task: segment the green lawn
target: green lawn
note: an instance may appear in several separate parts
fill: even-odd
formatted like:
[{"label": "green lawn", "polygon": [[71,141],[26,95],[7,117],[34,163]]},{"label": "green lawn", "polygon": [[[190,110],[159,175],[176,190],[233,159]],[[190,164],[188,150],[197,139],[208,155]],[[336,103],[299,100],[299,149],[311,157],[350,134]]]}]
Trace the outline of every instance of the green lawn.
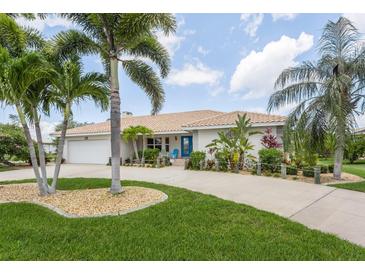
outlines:
[{"label": "green lawn", "polygon": [[[352,164],[348,163],[350,162],[346,160],[344,160],[343,165],[343,171],[348,173],[352,174],[365,178],[365,160],[359,160]],[[320,159],[320,163],[323,164],[333,164],[333,159],[329,158],[325,158],[327,159]]]},{"label": "green lawn", "polygon": [[5,166],[0,165],[0,172],[13,170],[17,168]]},{"label": "green lawn", "polygon": [[[365,160],[359,160],[352,164],[351,164],[346,160],[345,159],[343,166],[343,171],[352,174],[365,178]],[[347,189],[356,191],[365,192],[365,180],[364,182],[353,183],[339,184],[330,185],[339,188]],[[323,164],[333,164],[333,159],[322,159],[319,161]]]},{"label": "green lawn", "polygon": [[[156,188],[168,194],[169,200],[154,206],[122,216],[80,219],[67,219],[43,207],[32,204],[21,203],[0,205],[0,260],[6,260],[365,260],[365,249],[338,238],[332,235],[309,229],[302,225],[276,215],[255,209],[251,207],[210,196],[174,187],[143,182],[127,181],[122,184]],[[60,189],[73,189],[107,187],[110,181],[106,179],[60,179]]]}]

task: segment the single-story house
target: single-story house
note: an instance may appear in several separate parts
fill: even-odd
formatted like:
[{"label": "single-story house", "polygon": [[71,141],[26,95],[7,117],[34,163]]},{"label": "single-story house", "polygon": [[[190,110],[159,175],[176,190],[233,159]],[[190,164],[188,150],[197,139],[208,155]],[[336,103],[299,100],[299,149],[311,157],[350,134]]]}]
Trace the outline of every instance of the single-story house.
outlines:
[{"label": "single-story house", "polygon": [[[268,127],[272,128],[272,132],[281,140],[285,120],[285,116],[262,114],[263,113],[245,112],[240,111],[226,112],[207,110],[192,111],[175,113],[160,114],[152,116],[140,116],[126,115],[122,116],[121,130],[131,126],[143,125],[153,130],[154,135],[150,137],[145,137],[145,146],[149,148],[157,148],[170,154],[174,149],[178,149],[178,158],[183,158],[188,157],[192,151],[206,151],[206,145],[216,138],[219,131],[224,131],[234,127],[238,114],[242,114],[246,113],[250,119],[254,129],[263,131]],[[110,121],[100,123],[92,124],[67,130],[63,157],[67,163],[81,163],[106,164],[111,156],[110,133]],[[122,161],[129,158],[133,157],[133,149],[132,144],[125,142],[121,137],[121,155]],[[260,140],[262,135],[251,135],[250,140],[255,148],[252,154],[257,155],[258,150],[262,147]],[[142,150],[142,136],[137,141],[138,149]],[[54,136],[60,135],[55,133]]]},{"label": "single-story house", "polygon": [[365,127],[361,128],[359,128],[355,130],[355,134],[365,134]]}]

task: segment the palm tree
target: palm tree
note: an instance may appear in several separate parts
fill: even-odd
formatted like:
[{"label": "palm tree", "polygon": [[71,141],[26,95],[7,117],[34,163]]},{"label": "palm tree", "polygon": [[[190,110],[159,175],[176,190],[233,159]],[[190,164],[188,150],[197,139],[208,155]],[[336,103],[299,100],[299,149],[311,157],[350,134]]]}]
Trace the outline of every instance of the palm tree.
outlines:
[{"label": "palm tree", "polygon": [[361,47],[359,32],[347,18],[340,17],[337,22],[330,21],[326,24],[319,42],[319,60],[315,62],[306,61],[297,66],[286,69],[279,76],[275,84],[275,91],[270,98],[268,105],[268,111],[280,108],[285,105],[294,103],[299,105],[290,113],[286,124],[294,127],[296,123],[303,123],[307,132],[309,132],[313,142],[322,142],[326,132],[330,129],[334,130],[336,139],[334,177],[340,180],[344,153],[346,135],[351,131],[355,123],[355,115],[365,112],[365,96],[364,92],[365,76],[365,51]]},{"label": "palm tree", "polygon": [[122,191],[120,180],[120,127],[121,123],[120,108],[119,82],[118,77],[118,63],[120,62],[125,72],[131,79],[134,82],[141,87],[150,98],[152,103],[152,114],[157,113],[161,108],[164,101],[164,93],[163,88],[158,77],[150,65],[144,62],[141,58],[148,58],[159,66],[162,77],[166,77],[169,71],[170,65],[170,61],[168,53],[164,47],[159,43],[153,31],[160,29],[167,35],[175,31],[176,25],[175,18],[169,14],[135,14],[63,14],[63,16],[71,20],[82,28],[83,32],[72,30],[58,34],[58,40],[60,41],[58,49],[61,55],[73,52],[88,54],[99,54],[105,67],[106,74],[110,77],[111,133],[112,171],[112,182],[110,190],[113,193],[118,193]]},{"label": "palm tree", "polygon": [[233,133],[237,140],[238,145],[238,149],[240,156],[239,162],[243,162],[244,160],[245,153],[250,150],[253,150],[253,146],[249,141],[249,136],[260,134],[262,134],[262,132],[261,131],[253,130],[252,123],[251,125],[251,120],[248,118],[246,112],[242,115],[238,114],[237,120],[235,121],[236,127],[232,129]]},{"label": "palm tree", "polygon": [[124,129],[122,133],[122,138],[123,138],[125,142],[132,142],[133,147],[135,155],[136,158],[138,163],[140,163],[140,160],[137,147],[137,141],[139,134],[139,127],[137,126],[131,126],[129,127]]},{"label": "palm tree", "polygon": [[[38,31],[33,29],[21,27],[12,19],[20,14],[0,14],[0,46],[2,58],[0,100],[9,105],[14,105],[18,113],[20,124],[21,122],[28,144],[32,166],[38,183],[40,194],[45,195],[48,191],[43,145],[40,132],[37,110],[40,96],[37,92],[32,92],[33,87],[41,82],[47,81],[51,74],[51,70],[46,62],[39,53],[34,52],[44,46],[44,41]],[[35,123],[37,140],[42,176],[40,176],[37,162],[35,149],[26,120],[26,116]],[[22,14],[28,18],[35,18],[30,14]]]},{"label": "palm tree", "polygon": [[144,151],[145,153],[145,137],[154,135],[153,134],[153,131],[150,129],[144,126],[137,126],[137,130],[138,134],[142,135],[142,157],[141,161],[143,165],[145,162]]},{"label": "palm tree", "polygon": [[108,99],[109,91],[108,80],[106,76],[102,74],[93,72],[89,73],[83,73],[82,65],[79,58],[75,56],[63,62],[57,71],[56,76],[52,78],[52,83],[50,86],[50,102],[54,103],[59,110],[63,113],[63,119],[61,132],[57,152],[55,167],[50,193],[55,193],[62,159],[66,133],[70,119],[72,116],[72,106],[80,103],[85,100],[90,99],[98,105],[104,110],[108,108]]},{"label": "palm tree", "polygon": [[26,96],[27,92],[31,85],[40,80],[49,77],[49,72],[47,69],[47,65],[41,56],[36,53],[28,53],[24,54],[20,57],[12,58],[6,49],[0,47],[0,101],[4,102],[7,105],[14,105],[18,114],[19,120],[22,125],[27,141],[29,149],[32,166],[36,177],[41,196],[47,194],[48,190],[48,186],[42,179],[39,172],[35,148],[26,119],[26,115],[25,111],[27,102]]},{"label": "palm tree", "polygon": [[[229,160],[232,170],[234,167],[235,161],[237,165],[245,160],[245,155],[249,150],[253,150],[254,146],[249,142],[249,137],[256,134],[260,134],[263,132],[253,130],[250,120],[246,113],[242,115],[238,114],[236,122],[236,127],[231,129],[226,132],[218,132],[218,138],[215,139],[209,144],[206,147],[211,149],[216,152],[219,151],[229,156]],[[235,159],[236,154],[238,159]]]}]

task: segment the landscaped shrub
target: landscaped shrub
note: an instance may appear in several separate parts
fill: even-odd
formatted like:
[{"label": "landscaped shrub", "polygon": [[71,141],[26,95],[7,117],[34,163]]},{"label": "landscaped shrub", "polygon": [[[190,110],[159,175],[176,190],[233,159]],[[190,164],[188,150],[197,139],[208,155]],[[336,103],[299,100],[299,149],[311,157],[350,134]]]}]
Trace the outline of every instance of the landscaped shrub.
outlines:
[{"label": "landscaped shrub", "polygon": [[281,168],[280,166],[282,162],[283,158],[283,153],[281,150],[274,148],[264,148],[259,151],[259,157],[262,164],[262,169],[265,170],[269,170],[272,172],[279,172]]},{"label": "landscaped shrub", "polygon": [[223,171],[227,171],[228,170],[228,166],[229,156],[222,152],[216,152],[215,155],[216,160],[219,162],[219,170]]},{"label": "landscaped shrub", "polygon": [[303,169],[303,176],[308,177],[314,177],[314,168],[312,167],[306,167],[304,168]]},{"label": "landscaped shrub", "polygon": [[329,173],[328,172],[329,169],[327,165],[320,165],[320,172],[323,174]]},{"label": "landscaped shrub", "polygon": [[157,159],[159,155],[160,151],[158,148],[146,148],[144,152],[145,161],[148,162],[154,162],[152,163],[156,162]]},{"label": "landscaped shrub", "polygon": [[328,165],[328,169],[329,173],[333,173],[334,169],[334,165],[332,164],[330,165]]},{"label": "landscaped shrub", "polygon": [[205,160],[206,153],[201,151],[193,151],[190,155],[191,168],[195,170],[199,170],[200,168],[200,162]]},{"label": "landscaped shrub", "polygon": [[287,175],[296,175],[298,174],[298,170],[296,166],[288,166],[287,165],[286,170]]}]

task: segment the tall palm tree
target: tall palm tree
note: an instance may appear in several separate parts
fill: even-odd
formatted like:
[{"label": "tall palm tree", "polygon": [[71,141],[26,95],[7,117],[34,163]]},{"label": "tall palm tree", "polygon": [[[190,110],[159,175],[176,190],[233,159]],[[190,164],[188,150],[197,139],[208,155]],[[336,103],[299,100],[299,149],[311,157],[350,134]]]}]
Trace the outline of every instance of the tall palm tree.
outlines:
[{"label": "tall palm tree", "polygon": [[[34,86],[44,81],[50,77],[51,71],[48,65],[39,53],[34,52],[43,47],[45,43],[38,31],[30,28],[23,28],[16,23],[13,18],[19,16],[19,14],[0,14],[0,44],[2,56],[2,70],[1,75],[2,79],[1,94],[0,99],[7,104],[14,105],[16,109],[28,143],[31,159],[32,166],[39,186],[39,190],[42,195],[47,193],[48,187],[45,169],[45,163],[43,147],[41,139],[37,109],[40,96],[35,92],[31,92]],[[37,140],[42,176],[40,176],[34,146],[26,120],[26,116],[35,123]],[[22,14],[28,18],[35,18],[30,14]]]},{"label": "tall palm tree", "polygon": [[80,103],[85,100],[90,99],[98,105],[100,105],[103,110],[106,110],[109,104],[108,98],[109,94],[108,78],[103,74],[93,72],[89,73],[83,73],[82,65],[78,57],[75,56],[67,60],[62,63],[57,72],[55,77],[53,77],[49,88],[50,90],[50,101],[55,104],[58,109],[63,113],[63,119],[61,133],[58,145],[55,167],[50,193],[55,193],[62,159],[66,133],[69,121],[72,115],[72,106]]},{"label": "tall palm tree", "polygon": [[365,51],[361,46],[359,32],[348,19],[341,17],[335,22],[329,21],[325,27],[319,42],[318,52],[320,57],[318,61],[314,62],[307,61],[297,66],[286,69],[279,76],[275,84],[275,91],[270,98],[268,105],[268,110],[277,109],[285,105],[294,103],[298,105],[290,114],[287,120],[287,124],[294,127],[296,123],[303,123],[310,134],[313,142],[322,142],[326,132],[330,129],[334,130],[336,140],[334,177],[340,180],[346,135],[351,132],[355,122],[355,116],[365,111]]},{"label": "tall palm tree", "polygon": [[167,35],[175,31],[176,23],[174,16],[167,14],[135,14],[63,14],[63,16],[71,20],[82,28],[83,32],[72,30],[58,34],[59,46],[59,53],[62,55],[71,52],[75,52],[89,54],[99,54],[104,65],[106,73],[110,78],[110,102],[111,108],[110,112],[111,128],[112,174],[112,183],[110,189],[112,193],[118,193],[122,191],[120,180],[120,127],[121,123],[119,85],[118,74],[118,63],[120,62],[125,72],[130,78],[134,82],[141,87],[150,98],[152,103],[152,114],[157,113],[161,108],[164,101],[164,93],[162,85],[158,77],[150,65],[144,62],[142,58],[148,58],[159,66],[162,77],[166,77],[169,71],[170,65],[170,61],[168,53],[164,47],[159,43],[153,31],[160,29]]},{"label": "tall palm tree", "polygon": [[36,53],[28,53],[24,54],[20,57],[11,57],[7,50],[0,47],[0,101],[4,102],[5,104],[15,106],[16,110],[18,114],[19,120],[22,125],[27,141],[30,153],[32,166],[36,177],[41,196],[47,194],[48,190],[48,186],[42,179],[39,172],[36,153],[28,125],[26,120],[25,105],[27,101],[26,97],[28,89],[36,82],[44,78],[49,78],[49,73],[46,64],[41,56]]}]

